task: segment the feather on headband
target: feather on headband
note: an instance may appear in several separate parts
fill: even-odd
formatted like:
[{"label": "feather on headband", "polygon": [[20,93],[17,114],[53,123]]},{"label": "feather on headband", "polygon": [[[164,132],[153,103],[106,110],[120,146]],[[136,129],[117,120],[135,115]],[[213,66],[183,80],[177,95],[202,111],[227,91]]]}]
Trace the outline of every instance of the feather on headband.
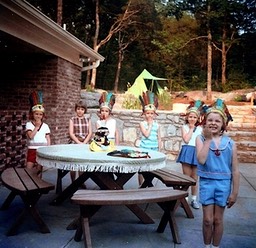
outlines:
[{"label": "feather on headband", "polygon": [[99,102],[100,108],[105,107],[107,107],[111,112],[115,103],[115,95],[113,93],[103,92],[99,100]]},{"label": "feather on headband", "polygon": [[30,94],[29,98],[30,106],[31,106],[31,110],[32,112],[37,111],[39,111],[44,112],[45,110],[43,106],[43,95],[42,91],[37,91],[39,92],[34,91]]},{"label": "feather on headband", "polygon": [[152,92],[148,91],[144,92],[143,92],[141,96],[139,96],[139,99],[141,103],[142,107],[142,111],[144,112],[148,110],[151,110],[156,111],[156,110],[158,107],[158,99],[156,95]]}]

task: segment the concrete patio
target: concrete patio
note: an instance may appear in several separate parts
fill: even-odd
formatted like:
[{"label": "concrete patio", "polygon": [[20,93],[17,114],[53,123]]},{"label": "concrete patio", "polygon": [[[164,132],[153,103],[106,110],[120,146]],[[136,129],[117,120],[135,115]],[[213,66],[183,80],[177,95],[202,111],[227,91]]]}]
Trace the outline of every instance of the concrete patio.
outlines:
[{"label": "concrete patio", "polygon": [[[116,207],[102,207],[98,213],[91,220],[91,229],[92,243],[94,248],[126,247],[137,248],[173,247],[180,248],[203,248],[203,244],[201,227],[202,219],[202,209],[193,211],[195,218],[191,219],[186,218],[185,213],[180,207],[175,214],[181,240],[181,244],[174,244],[170,230],[168,225],[164,233],[160,234],[156,231],[162,211],[158,206],[154,204],[142,206],[155,221],[155,224],[144,224],[140,223],[136,216],[124,206]],[[0,211],[0,247],[11,248],[70,248],[84,247],[83,239],[80,243],[73,240],[75,230],[66,230],[66,228],[71,221],[79,215],[79,207],[66,201],[59,206],[52,206],[48,204],[55,198],[55,191],[51,191],[48,195],[43,195],[39,201],[38,208],[44,220],[52,232],[48,234],[42,234],[38,231],[38,227],[30,217],[24,220],[24,223],[20,227],[17,235],[8,237],[5,234],[8,229],[23,208],[23,204],[20,198],[16,197],[8,210]],[[240,169],[241,173],[240,192],[238,200],[234,207],[225,211],[225,228],[221,248],[252,248],[256,247],[256,164],[241,164]],[[55,169],[46,169],[43,174],[44,179],[55,184],[57,174]],[[0,184],[0,204],[2,204],[10,191]],[[134,188],[138,187],[137,177],[135,176],[126,185],[127,188]],[[181,166],[172,161],[168,161],[168,166],[174,170],[181,171]],[[89,189],[98,187],[92,181],[88,180],[86,184]],[[70,178],[68,174],[63,181],[64,187],[70,183]],[[156,186],[162,186],[161,182],[155,181]]]}]

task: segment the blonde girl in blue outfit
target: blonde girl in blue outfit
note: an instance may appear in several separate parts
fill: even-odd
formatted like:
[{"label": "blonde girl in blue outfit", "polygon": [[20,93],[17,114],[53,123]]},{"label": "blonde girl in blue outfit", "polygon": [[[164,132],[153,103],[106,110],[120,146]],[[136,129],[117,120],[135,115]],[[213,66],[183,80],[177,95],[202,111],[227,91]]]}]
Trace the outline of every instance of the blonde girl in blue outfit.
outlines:
[{"label": "blonde girl in blue outfit", "polygon": [[[200,114],[203,104],[200,100],[196,100],[198,101],[193,102],[188,106],[186,115],[185,120],[185,124],[181,127],[182,141],[182,145],[181,150],[177,159],[177,162],[180,162],[182,165],[182,169],[184,174],[189,176],[193,178],[197,183],[197,169],[198,161],[197,161],[195,145],[196,141],[196,137],[202,133],[202,127],[198,124],[200,124]],[[197,201],[197,188],[198,188],[197,184],[195,186],[191,186],[191,206],[195,209],[199,209],[199,205]]]},{"label": "blonde girl in blue outfit", "polygon": [[202,134],[203,135],[197,137],[196,144],[197,157],[199,162],[198,169],[198,174],[200,178],[200,201],[203,207],[203,235],[204,243],[206,248],[215,247],[219,247],[223,233],[223,221],[224,211],[226,206],[229,208],[233,206],[237,199],[239,188],[239,179],[240,175],[238,165],[236,145],[232,139],[223,134],[228,123],[232,118],[228,111],[227,107],[221,99],[217,99],[213,106],[208,109],[206,113],[206,119]]},{"label": "blonde girl in blue outfit", "polygon": [[[156,110],[158,106],[158,102],[157,98],[154,94],[153,92],[147,91],[148,92],[143,92],[142,96],[140,96],[140,100],[142,105],[142,108],[144,119],[139,125],[140,129],[142,135],[139,148],[140,147],[141,148],[152,150],[160,150],[161,146],[161,143],[160,128],[158,123],[155,119],[156,115]],[[143,177],[140,173],[139,176],[139,185],[141,185],[143,181]]]}]

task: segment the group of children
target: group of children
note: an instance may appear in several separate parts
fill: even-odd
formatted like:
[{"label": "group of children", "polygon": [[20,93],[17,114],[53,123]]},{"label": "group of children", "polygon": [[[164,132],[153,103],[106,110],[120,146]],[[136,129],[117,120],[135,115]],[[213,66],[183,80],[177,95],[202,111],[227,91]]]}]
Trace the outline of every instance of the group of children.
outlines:
[{"label": "group of children", "polygon": [[[188,106],[185,118],[185,124],[181,127],[182,141],[182,147],[177,159],[182,165],[183,173],[193,178],[197,181],[198,176],[200,177],[199,184],[199,197],[203,210],[203,236],[205,247],[219,247],[223,232],[223,216],[226,205],[229,209],[236,202],[239,186],[239,173],[237,157],[237,149],[233,140],[224,134],[229,121],[232,119],[225,104],[220,98],[215,103],[209,106],[204,105],[200,100],[194,101]],[[42,166],[36,163],[36,149],[41,146],[50,145],[50,130],[48,125],[42,121],[45,113],[42,103],[42,93],[33,92],[30,97],[31,108],[30,111],[30,120],[26,125],[26,130],[28,142],[27,167],[32,168],[36,166],[41,176]],[[144,149],[161,150],[161,145],[160,126],[156,120],[158,104],[158,100],[154,93],[148,91],[143,93],[140,97],[144,119],[139,125],[141,133],[140,147]],[[91,119],[86,117],[87,107],[83,101],[79,101],[75,106],[76,116],[72,117],[69,122],[69,129],[70,143],[82,144],[86,144],[90,142],[92,137],[92,126]],[[112,118],[111,113],[115,100],[115,96],[111,93],[104,92],[99,100],[99,119],[96,123],[96,129],[103,127],[108,129],[108,139],[118,145],[119,143],[119,136],[116,124],[116,120]],[[197,199],[197,192],[198,184],[191,187],[191,200],[191,206],[195,209],[200,209]],[[75,180],[75,172],[71,172],[71,181]],[[139,179],[139,184],[143,183],[143,178],[140,174]]]}]

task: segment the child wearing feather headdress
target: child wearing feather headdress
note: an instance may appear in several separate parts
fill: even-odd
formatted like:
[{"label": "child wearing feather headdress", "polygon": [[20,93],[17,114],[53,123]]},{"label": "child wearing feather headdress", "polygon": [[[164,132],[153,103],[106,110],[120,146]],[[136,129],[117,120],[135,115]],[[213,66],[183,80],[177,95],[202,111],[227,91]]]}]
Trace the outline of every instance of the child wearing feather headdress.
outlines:
[{"label": "child wearing feather headdress", "polygon": [[99,120],[97,120],[96,124],[96,128],[98,129],[103,127],[108,129],[108,132],[107,137],[109,141],[113,141],[115,145],[119,145],[119,135],[116,124],[116,121],[111,115],[112,110],[115,103],[115,96],[113,93],[109,92],[103,92],[99,100],[99,105],[100,109],[99,114]]},{"label": "child wearing feather headdress", "polygon": [[45,110],[43,106],[43,95],[41,91],[37,92],[36,93],[35,91],[30,94],[29,99],[31,107],[30,108],[30,114],[29,112],[30,120],[26,124],[27,146],[28,146],[26,166],[31,169],[35,167],[38,171],[38,174],[41,178],[42,174],[42,165],[37,164],[36,159],[36,151],[39,147],[43,146],[47,146],[51,144],[50,135],[50,131],[49,127],[45,122],[44,124],[43,119],[45,116]]},{"label": "child wearing feather headdress", "polygon": [[[203,109],[204,103],[199,100],[195,101],[191,101],[189,106],[187,108],[185,119],[185,124],[181,126],[182,143],[181,150],[179,154],[176,162],[181,163],[182,167],[183,173],[191,177],[197,182],[197,169],[198,161],[197,161],[195,145],[196,137],[201,134],[202,128],[200,125],[200,119]],[[197,184],[191,187],[191,196],[189,197],[187,199],[188,202],[190,197],[191,197],[191,206],[195,209],[199,209],[199,205],[197,201]]]},{"label": "child wearing feather headdress", "polygon": [[[152,92],[148,91],[142,93],[142,96],[139,96],[140,102],[141,102],[144,119],[139,125],[141,133],[140,148],[142,148],[152,150],[160,150],[161,146],[160,126],[159,125],[155,118],[157,114],[156,111],[158,107],[158,101],[157,96]],[[140,173],[139,176],[139,184],[140,186],[143,182],[143,177]]]},{"label": "child wearing feather headdress", "polygon": [[197,157],[199,162],[198,167],[198,174],[200,178],[200,188],[199,186],[200,202],[203,207],[203,235],[205,247],[219,247],[223,233],[223,220],[225,207],[229,208],[233,206],[237,199],[239,188],[239,179],[240,175],[239,171],[237,155],[237,148],[235,143],[231,138],[224,134],[229,121],[233,119],[230,114],[226,105],[222,99],[218,99],[206,110],[205,121],[202,133],[196,139],[196,147]]}]

